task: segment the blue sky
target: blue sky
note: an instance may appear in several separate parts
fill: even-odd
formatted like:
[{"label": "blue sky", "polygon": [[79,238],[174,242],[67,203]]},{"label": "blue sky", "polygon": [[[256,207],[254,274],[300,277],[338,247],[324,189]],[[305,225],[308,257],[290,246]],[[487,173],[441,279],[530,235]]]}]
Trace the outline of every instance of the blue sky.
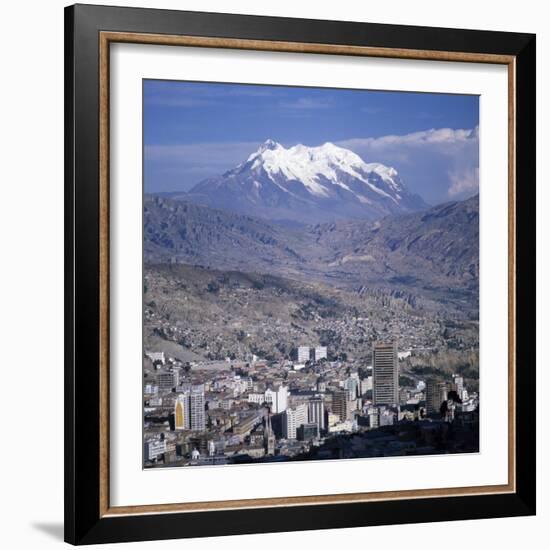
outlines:
[{"label": "blue sky", "polygon": [[187,190],[206,177],[217,175],[243,161],[268,137],[288,146],[302,143],[310,147],[330,141],[353,150],[367,162],[381,162],[395,167],[408,187],[433,204],[456,198],[463,198],[477,192],[479,103],[477,96],[293,87],[144,80],[144,171],[146,192]]}]

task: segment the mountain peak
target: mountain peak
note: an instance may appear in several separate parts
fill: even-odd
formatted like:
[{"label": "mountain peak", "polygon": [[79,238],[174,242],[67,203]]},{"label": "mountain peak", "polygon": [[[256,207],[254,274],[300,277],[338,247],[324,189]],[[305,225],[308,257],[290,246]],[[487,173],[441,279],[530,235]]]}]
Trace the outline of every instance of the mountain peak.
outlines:
[{"label": "mountain peak", "polygon": [[338,146],[331,142],[325,142],[323,145],[319,146],[320,149],[326,151],[331,151],[346,150],[343,148]]},{"label": "mountain peak", "polygon": [[314,221],[340,218],[365,218],[376,219],[395,212],[404,212],[422,209],[427,206],[421,198],[408,192],[395,169],[379,163],[368,164],[353,151],[329,142],[313,147],[299,144],[286,148],[272,139],[267,139],[247,160],[217,178],[211,178],[196,185],[191,191],[191,195],[196,194],[200,200],[214,206],[240,211],[253,209],[264,212],[265,217]]},{"label": "mountain peak", "polygon": [[257,152],[260,153],[269,150],[275,150],[281,148],[283,148],[281,144],[273,140],[268,138],[269,139],[265,140],[259,148]]}]

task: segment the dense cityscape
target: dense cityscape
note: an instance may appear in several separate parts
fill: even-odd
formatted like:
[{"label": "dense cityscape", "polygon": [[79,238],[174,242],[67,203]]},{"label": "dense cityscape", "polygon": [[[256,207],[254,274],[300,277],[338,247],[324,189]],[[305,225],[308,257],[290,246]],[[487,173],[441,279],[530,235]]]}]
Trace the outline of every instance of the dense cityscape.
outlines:
[{"label": "dense cityscape", "polygon": [[412,349],[399,351],[394,342],[377,342],[373,344],[370,363],[360,366],[344,361],[332,361],[327,346],[298,346],[287,360],[268,362],[252,356],[246,361],[233,360],[189,362],[184,363],[159,351],[146,350],[144,377],[144,406],[145,424],[144,467],[231,464],[293,460],[310,460],[471,452],[478,451],[478,394],[467,388],[460,374],[422,378],[409,372],[403,375],[404,368],[417,353]]}]

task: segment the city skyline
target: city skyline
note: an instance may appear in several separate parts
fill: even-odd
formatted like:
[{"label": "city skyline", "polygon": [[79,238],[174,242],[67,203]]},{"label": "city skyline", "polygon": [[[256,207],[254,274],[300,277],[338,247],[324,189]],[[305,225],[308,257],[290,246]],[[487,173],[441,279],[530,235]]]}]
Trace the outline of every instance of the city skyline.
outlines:
[{"label": "city skyline", "polygon": [[[146,352],[157,372],[155,380],[162,380],[171,372],[173,385],[164,395],[172,395],[174,406],[169,434],[188,433],[192,445],[170,445],[168,438],[144,438],[144,462],[151,467],[172,448],[174,464],[193,466],[234,463],[231,454],[237,451],[237,464],[269,461],[282,452],[287,459],[318,460],[334,457],[330,445],[333,437],[345,434],[376,434],[383,429],[384,447],[377,446],[376,439],[368,441],[348,458],[363,458],[400,455],[405,447],[408,455],[441,453],[433,444],[443,437],[447,440],[457,438],[455,452],[475,452],[477,448],[471,429],[464,426],[477,417],[478,398],[475,392],[468,394],[462,375],[430,377],[414,386],[399,384],[399,363],[411,356],[412,349],[402,353],[402,358],[398,359],[398,349],[394,341],[375,342],[372,351],[372,363],[355,372],[341,371],[339,362],[328,361],[326,356],[316,361],[315,352],[320,346],[297,346],[287,363],[289,371],[315,373],[315,388],[309,391],[292,389],[288,383],[275,376],[273,380],[260,384],[265,390],[258,393],[253,372],[256,367],[265,368],[265,362],[252,358],[247,376],[235,373],[233,366],[222,375],[216,374],[217,383],[224,378],[226,386],[241,388],[233,393],[233,400],[237,402],[242,392],[246,402],[252,406],[230,429],[234,438],[246,438],[250,442],[243,447],[239,444],[232,450],[231,443],[220,446],[221,441],[205,422],[205,406],[217,392],[209,381],[200,384],[180,383],[179,366],[157,352]],[[416,436],[416,443],[411,447],[411,439],[404,447],[397,445],[396,428]],[[449,426],[453,426],[456,420],[461,418],[457,434],[449,433]],[[155,395],[155,390],[149,385],[145,395]],[[301,364],[306,348],[309,356],[305,364]],[[245,450],[245,456],[238,455],[238,448]],[[311,447],[311,442],[321,442],[321,446]],[[242,370],[247,363],[235,362]],[[432,443],[423,447],[417,445],[424,441]],[[340,372],[347,372],[347,376],[340,378]],[[326,401],[328,396],[330,400],[327,410]],[[322,355],[329,351],[324,347]],[[421,406],[422,398],[427,404]]]}]

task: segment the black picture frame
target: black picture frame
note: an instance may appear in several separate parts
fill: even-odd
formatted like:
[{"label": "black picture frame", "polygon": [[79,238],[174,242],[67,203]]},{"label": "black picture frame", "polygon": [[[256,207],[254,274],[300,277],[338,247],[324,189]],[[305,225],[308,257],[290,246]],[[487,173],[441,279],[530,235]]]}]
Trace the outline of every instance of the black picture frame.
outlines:
[{"label": "black picture frame", "polygon": [[[269,532],[535,515],[535,205],[535,85],[536,37],[531,34],[283,18],[85,5],[76,5],[65,8],[65,433],[65,540],[74,545]],[[508,55],[515,57],[515,168],[516,252],[515,273],[516,357],[521,359],[521,367],[516,370],[515,445],[515,493],[409,499],[244,509],[109,516],[100,514],[100,400],[99,351],[100,326],[99,127],[100,92],[99,87],[100,31],[197,36],[253,40],[374,47],[378,48]]]}]

